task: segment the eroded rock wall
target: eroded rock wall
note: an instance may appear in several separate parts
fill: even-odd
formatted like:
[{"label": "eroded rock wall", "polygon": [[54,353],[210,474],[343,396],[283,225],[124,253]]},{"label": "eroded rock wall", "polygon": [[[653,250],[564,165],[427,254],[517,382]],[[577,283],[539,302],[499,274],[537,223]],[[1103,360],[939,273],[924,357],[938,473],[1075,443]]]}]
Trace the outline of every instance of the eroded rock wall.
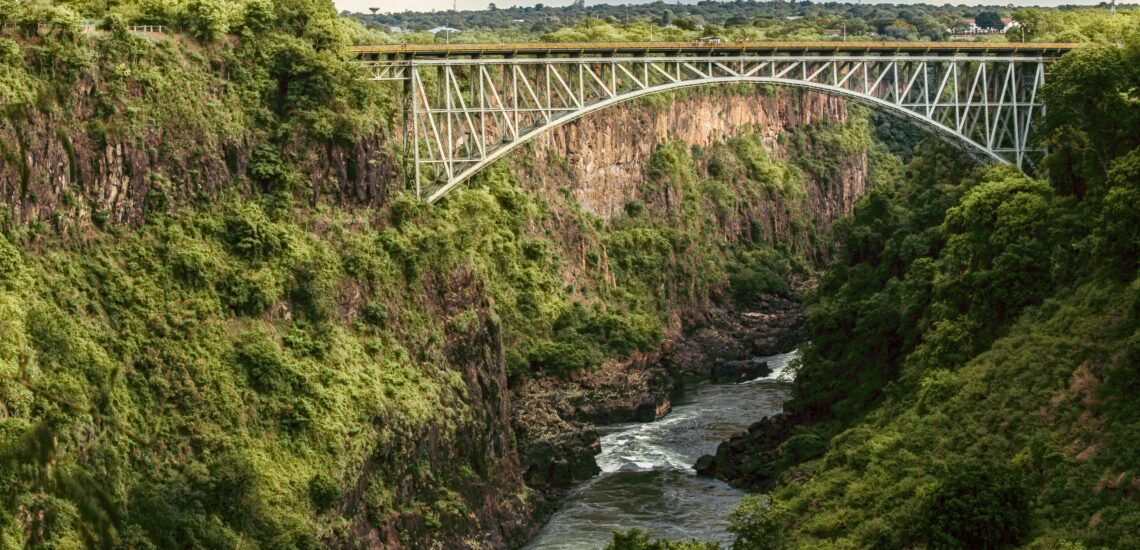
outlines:
[{"label": "eroded rock wall", "polygon": [[[46,112],[34,106],[11,108],[0,116],[0,201],[7,205],[16,223],[42,221],[54,223],[57,229],[79,227],[92,222],[139,226],[149,210],[163,209],[197,200],[212,200],[224,193],[249,194],[256,183],[250,176],[250,164],[257,148],[268,145],[248,133],[228,133],[219,128],[173,119],[129,135],[107,130],[115,118],[101,120],[93,111],[94,96],[101,92],[96,86],[86,85],[71,92],[66,103]],[[298,178],[309,187],[295,191],[311,201],[351,206],[376,206],[385,204],[397,183],[395,160],[386,147],[388,137],[381,130],[350,143],[316,145],[299,137],[294,144],[283,146],[285,154],[297,160]]]},{"label": "eroded rock wall", "polygon": [[[598,112],[539,137],[527,152],[534,170],[520,170],[532,188],[540,191],[569,187],[584,209],[608,220],[621,213],[627,201],[642,198],[637,190],[645,178],[646,164],[657,145],[669,140],[677,140],[687,145],[706,148],[746,132],[759,133],[764,146],[778,159],[788,160],[792,153],[781,143],[780,134],[823,120],[840,124],[847,121],[847,103],[842,99],[822,94],[780,89],[773,91],[760,89],[753,93],[716,93],[685,95],[663,107],[643,102],[631,102]],[[809,181],[808,194],[810,214],[826,228],[840,215],[849,211],[867,186],[867,158],[865,152],[842,157],[843,168],[837,181]]]},{"label": "eroded rock wall", "polygon": [[[802,307],[795,301],[774,297],[764,304],[740,305],[705,298],[688,303],[673,303],[662,352],[604,365],[597,372],[581,374],[568,381],[548,379],[527,383],[514,391],[514,427],[522,440],[535,440],[523,460],[531,485],[544,490],[590,477],[596,470],[582,465],[598,452],[593,422],[651,420],[667,413],[670,401],[684,373],[706,373],[713,362],[781,352],[797,344],[803,321]],[[568,192],[582,208],[609,223],[621,217],[630,201],[644,201],[646,209],[672,209],[667,197],[643,193],[647,164],[656,147],[669,141],[706,149],[746,133],[757,135],[773,159],[789,162],[795,154],[782,135],[821,122],[840,124],[848,122],[847,104],[840,99],[816,93],[764,89],[750,92],[686,94],[665,105],[634,101],[601,111],[545,134],[510,158],[513,168],[531,192],[544,197]],[[805,174],[804,192],[794,207],[774,199],[738,205],[737,210],[716,218],[722,245],[753,238],[754,223],[762,224],[767,242],[801,241],[808,249],[799,251],[819,261],[826,260],[825,245],[804,236],[804,228],[794,225],[792,210],[811,218],[817,235],[827,231],[840,216],[849,212],[868,186],[868,159],[866,150],[845,154],[810,143],[806,154],[830,155],[840,166],[835,177],[824,180]],[[600,247],[576,219],[551,200],[551,212],[540,231],[562,236],[562,274],[569,289],[592,283],[591,271],[602,270],[601,279],[613,283],[605,256],[591,266],[586,255]],[[697,166],[698,171],[707,175],[707,166]]]}]

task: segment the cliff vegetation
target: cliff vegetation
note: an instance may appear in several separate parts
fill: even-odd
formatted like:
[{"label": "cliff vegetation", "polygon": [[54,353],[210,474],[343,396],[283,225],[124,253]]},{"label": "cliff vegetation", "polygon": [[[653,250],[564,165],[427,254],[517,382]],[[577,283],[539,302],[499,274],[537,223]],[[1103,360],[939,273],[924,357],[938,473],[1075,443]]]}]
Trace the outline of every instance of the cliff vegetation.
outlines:
[{"label": "cliff vegetation", "polygon": [[1119,548],[1140,546],[1140,473],[1137,469],[1140,409],[1134,395],[1140,315],[1140,243],[1137,239],[1140,205],[1137,45],[1134,37],[1127,47],[1086,47],[1067,55],[1052,68],[1044,95],[1048,110],[1040,138],[1050,146],[1047,178],[1031,179],[1009,168],[976,168],[937,146],[917,152],[900,177],[874,187],[835,229],[839,252],[809,299],[807,344],[786,415],[722,446],[716,474],[768,493],[747,499],[734,518],[738,548],[899,547],[978,548]]}]

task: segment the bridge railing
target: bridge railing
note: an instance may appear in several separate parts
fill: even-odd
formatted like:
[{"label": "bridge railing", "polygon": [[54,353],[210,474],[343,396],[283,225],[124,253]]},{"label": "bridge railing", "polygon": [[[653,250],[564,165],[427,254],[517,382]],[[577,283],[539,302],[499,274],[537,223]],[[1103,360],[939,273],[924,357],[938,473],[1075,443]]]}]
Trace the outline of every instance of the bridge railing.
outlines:
[{"label": "bridge railing", "polygon": [[1033,146],[1032,128],[1043,110],[1036,93],[1045,80],[1045,58],[1028,56],[922,54],[900,55],[847,53],[831,55],[786,53],[765,55],[521,57],[416,58],[365,62],[372,80],[401,82],[407,92],[407,116],[415,187],[421,197],[434,202],[488,164],[549,129],[620,101],[655,92],[684,87],[728,83],[783,84],[842,96],[899,114],[933,128],[935,132],[998,161],[1030,166],[1043,152]]}]

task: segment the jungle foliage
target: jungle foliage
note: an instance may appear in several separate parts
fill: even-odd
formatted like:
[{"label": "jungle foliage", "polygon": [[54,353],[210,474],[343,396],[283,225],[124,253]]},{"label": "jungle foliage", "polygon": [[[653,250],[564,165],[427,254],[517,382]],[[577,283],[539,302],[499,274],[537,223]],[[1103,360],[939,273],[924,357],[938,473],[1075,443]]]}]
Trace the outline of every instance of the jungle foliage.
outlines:
[{"label": "jungle foliage", "polygon": [[1049,179],[1031,179],[1010,168],[974,168],[955,151],[936,146],[921,146],[899,178],[871,190],[834,232],[840,252],[827,269],[809,304],[810,345],[805,346],[788,412],[828,440],[826,451],[781,463],[783,478],[771,495],[747,499],[734,517],[738,548],[896,547],[965,548],[1114,548],[1139,546],[1140,496],[1136,491],[1140,405],[1125,393],[1135,387],[1137,334],[1140,329],[1140,285],[1135,213],[1140,211],[1139,126],[1140,50],[1134,37],[1123,47],[1087,47],[1064,57],[1054,68],[1044,92],[1049,110],[1039,136],[1050,146]]},{"label": "jungle foliage", "polygon": [[[5,463],[0,538],[5,545],[96,545],[233,547],[244,541],[292,547],[317,547],[331,540],[351,540],[348,522],[338,511],[355,469],[377,441],[409,440],[428,428],[447,434],[471,429],[464,383],[448,365],[442,350],[450,330],[471,331],[479,321],[475,309],[441,318],[436,302],[469,277],[479,282],[500,325],[510,376],[566,376],[609,358],[657,348],[669,308],[680,302],[723,298],[725,270],[754,269],[783,275],[793,269],[788,247],[777,253],[774,241],[696,247],[714,238],[705,209],[726,199],[718,181],[705,179],[688,151],[669,143],[654,153],[655,190],[684,198],[677,209],[638,211],[605,226],[578,209],[573,199],[554,205],[536,201],[499,165],[433,208],[402,197],[383,213],[283,205],[273,190],[153,216],[140,231],[108,230],[84,241],[35,253],[46,234],[34,226],[6,224],[0,240],[0,403],[0,457]],[[436,499],[416,504],[392,500],[399,480],[377,471],[363,498],[372,522],[422,506],[430,516],[471,481],[415,469]],[[558,236],[532,233],[555,208],[573,215],[591,243],[586,253],[598,262],[587,279],[566,288],[558,268],[568,258]],[[743,292],[781,291],[782,278],[775,276]],[[445,517],[423,529],[444,529],[454,525]],[[739,164],[727,144],[720,154]]]},{"label": "jungle foliage", "polygon": [[[967,39],[1025,41],[1038,40],[1113,42],[1120,39],[1128,28],[1135,28],[1140,12],[1123,5],[1115,17],[1102,8],[1018,9],[1013,7],[921,4],[778,2],[731,2],[706,0],[692,3],[674,4],[666,2],[573,4],[568,6],[524,5],[481,10],[345,14],[378,33],[386,34],[392,41],[421,42],[492,43],[518,41],[611,41],[694,40],[705,36],[733,40],[930,40]],[[969,27],[965,19],[975,19],[979,27],[1000,30],[1005,26],[1004,17],[1027,22],[1025,32],[953,37],[950,29]],[[431,34],[428,30],[445,26],[460,31]]]},{"label": "jungle foliage", "polygon": [[[639,200],[608,224],[579,210],[572,199],[547,203],[525,193],[502,165],[434,208],[402,196],[381,211],[305,206],[295,200],[308,185],[297,166],[307,148],[352,141],[390,123],[391,109],[381,91],[360,81],[342,50],[346,44],[392,39],[335,16],[328,1],[0,1],[0,102],[9,121],[28,109],[57,110],[77,84],[99,77],[87,131],[95,139],[137,135],[157,119],[185,122],[188,134],[252,143],[249,169],[231,194],[175,209],[157,185],[144,227],[126,231],[96,212],[84,238],[63,238],[46,223],[0,223],[0,546],[314,547],[351,537],[352,527],[336,506],[351,496],[375,523],[394,513],[422,512],[426,534],[471,518],[465,495],[488,470],[474,461],[449,472],[431,471],[421,453],[394,478],[379,470],[363,495],[351,495],[353,476],[377,444],[418,440],[428,428],[444,440],[482,429],[463,397],[469,389],[445,357],[447,335],[499,322],[511,376],[561,376],[658,345],[668,310],[679,303],[779,293],[827,241],[800,210],[806,181],[841,169],[827,159],[773,160],[750,134],[698,151],[668,142],[653,154]],[[1133,39],[1123,46],[1081,49],[1057,64],[1045,91],[1049,181],[1030,179],[1008,168],[975,169],[944,147],[923,147],[904,168],[880,147],[871,146],[876,186],[835,233],[840,252],[821,282],[809,313],[812,335],[789,410],[815,424],[787,447],[786,482],[771,495],[749,498],[732,519],[741,546],[1137,546],[1140,419],[1135,399],[1140,361],[1140,238],[1140,136],[1137,132],[1140,53]],[[784,10],[820,10],[805,4],[744,20],[700,23],[692,12],[664,21],[589,19],[519,31],[553,40],[699,36],[739,27],[738,37],[806,37],[855,19],[812,12],[814,19],[788,24]],[[933,38],[946,23],[934,7],[845,7],[879,35]],[[1099,24],[1069,25],[1066,12],[1048,12],[1028,28],[1030,38],[1115,41],[1132,28],[1132,12]],[[783,137],[799,153],[867,147],[868,120],[856,116],[851,126],[809,128]],[[720,233],[717,224],[768,198],[781,205],[794,237],[781,242],[771,227],[749,223],[738,241]],[[585,278],[567,277],[562,237],[541,230],[554,208],[583,234]],[[469,289],[468,282],[484,291],[493,320],[472,308],[443,317],[435,300]],[[179,39],[154,42],[129,31],[129,24],[168,24]],[[394,497],[406,479],[427,488],[415,502]],[[673,547],[637,533],[624,535],[628,547]],[[21,152],[2,142],[0,161],[20,163]],[[739,9],[732,4],[701,3],[702,11]]]},{"label": "jungle foliage", "polygon": [[[183,121],[190,140],[172,146],[221,147],[215,139],[249,140],[248,170],[214,199],[175,203],[183,174],[153,174],[143,226],[127,229],[101,217],[77,234],[47,223],[22,223],[0,216],[0,546],[236,547],[248,544],[306,548],[353,540],[353,523],[344,508],[377,525],[402,514],[425,518],[408,540],[471,524],[480,484],[494,474],[475,452],[444,472],[430,468],[426,449],[409,445],[405,462],[370,471],[362,492],[355,493],[362,464],[394,441],[417,442],[429,431],[445,445],[486,429],[465,396],[470,390],[446,354],[454,334],[476,334],[489,323],[499,327],[510,382],[595,368],[603,361],[657,349],[672,309],[694,303],[787,292],[786,277],[803,272],[822,247],[812,221],[802,212],[806,177],[801,167],[769,157],[754,135],[743,135],[701,151],[668,142],[653,152],[641,200],[607,223],[583,211],[570,196],[547,201],[521,190],[505,164],[490,169],[435,207],[398,195],[382,209],[346,210],[302,201],[312,188],[299,167],[304,148],[353,141],[390,122],[386,99],[372,87],[359,86],[339,50],[349,31],[326,10],[301,3],[251,1],[216,12],[209,3],[22,3],[0,23],[2,67],[15,77],[0,84],[9,111],[61,109],[71,82],[98,77],[106,87],[91,118],[79,121],[102,135],[131,135],[157,120]],[[126,22],[185,24],[197,37],[154,41],[126,31]],[[772,227],[746,221],[748,209],[768,200],[793,227],[785,241]],[[582,250],[569,250],[563,236],[544,231],[555,214],[582,236]],[[78,19],[108,10],[108,30],[88,35]],[[448,313],[446,304],[475,292],[488,304]],[[804,131],[821,140],[850,131],[840,125]],[[565,270],[580,255],[586,272],[574,276]],[[736,220],[743,233],[725,234],[723,221]],[[418,488],[412,499],[397,497],[410,485]]]}]

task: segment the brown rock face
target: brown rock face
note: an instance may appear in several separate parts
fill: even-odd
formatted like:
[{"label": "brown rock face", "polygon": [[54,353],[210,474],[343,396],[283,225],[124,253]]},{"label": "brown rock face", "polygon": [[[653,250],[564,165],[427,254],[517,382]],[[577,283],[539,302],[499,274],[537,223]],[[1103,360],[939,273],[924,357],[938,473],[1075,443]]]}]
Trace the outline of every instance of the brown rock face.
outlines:
[{"label": "brown rock face", "polygon": [[[466,311],[477,311],[477,321],[471,325],[447,326],[445,350],[447,368],[458,373],[465,383],[466,400],[453,411],[440,411],[439,420],[427,430],[397,426],[377,426],[392,435],[383,438],[361,469],[353,489],[339,505],[339,511],[352,522],[353,540],[329,541],[333,546],[349,546],[358,541],[375,548],[515,548],[535,533],[535,499],[528,496],[517,450],[511,439],[509,398],[503,355],[501,329],[478,279],[471,271],[461,270],[424,281],[435,298],[423,306],[444,319]],[[367,500],[373,485],[395,492],[394,502],[403,504],[439,502],[443,498],[461,499],[466,508],[452,507],[437,509],[434,517],[411,505],[377,510]]]},{"label": "brown rock face", "polygon": [[[585,210],[608,220],[621,212],[627,202],[639,198],[638,185],[645,180],[645,166],[655,148],[664,141],[677,140],[689,146],[707,147],[748,131],[760,134],[764,146],[778,159],[788,159],[789,153],[778,138],[784,132],[822,120],[840,123],[847,121],[846,101],[822,94],[780,89],[774,95],[762,93],[719,95],[696,95],[683,97],[660,109],[635,102],[604,110],[540,136],[529,150],[537,169],[527,177],[528,170],[520,170],[532,188],[541,191],[567,185]],[[854,202],[866,190],[867,160],[864,152],[843,159],[839,181],[809,182],[808,203],[810,213],[825,230],[836,217],[850,211]],[[565,171],[549,170],[556,156],[567,160]]]},{"label": "brown rock face", "polygon": [[[47,113],[29,106],[0,115],[0,202],[9,207],[15,222],[51,221],[61,229],[68,225],[105,222],[133,226],[140,226],[148,211],[186,203],[199,198],[214,199],[225,191],[249,194],[249,168],[253,152],[260,144],[247,135],[222,135],[213,128],[188,127],[176,120],[147,129],[143,135],[100,135],[91,130],[103,122],[95,119],[92,110],[94,87],[76,89],[65,108]],[[385,148],[387,136],[377,133],[353,143],[318,146],[299,140],[284,152],[298,160],[302,178],[312,186],[303,192],[313,201],[345,205],[379,205],[385,203],[396,178],[395,161]]]}]

